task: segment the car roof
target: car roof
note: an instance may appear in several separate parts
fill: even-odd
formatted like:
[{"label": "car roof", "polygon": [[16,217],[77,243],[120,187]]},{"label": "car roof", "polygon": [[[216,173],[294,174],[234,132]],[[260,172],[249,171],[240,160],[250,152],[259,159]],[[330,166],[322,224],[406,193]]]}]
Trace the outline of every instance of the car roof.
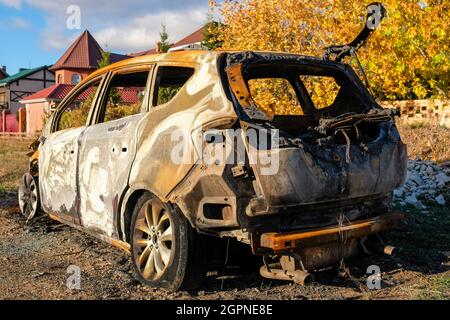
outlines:
[{"label": "car roof", "polygon": [[177,51],[165,53],[158,53],[141,56],[123,60],[100,69],[94,72],[81,82],[83,83],[88,81],[97,76],[113,70],[129,66],[133,66],[151,63],[160,62],[196,63],[198,63],[202,58],[207,57],[219,56],[226,53],[235,54],[233,53],[247,52],[251,51],[257,54],[272,54],[280,56],[295,56],[298,58],[304,58],[305,60],[323,62],[323,59],[315,57],[283,52],[242,50],[238,51],[228,50],[217,50],[213,51],[203,50],[185,50],[181,51]]},{"label": "car roof", "polygon": [[183,51],[177,51],[173,52],[163,53],[150,54],[132,58],[123,60],[112,64],[98,70],[89,75],[86,79],[87,80],[91,79],[99,75],[110,71],[128,66],[132,66],[151,63],[163,61],[168,62],[193,63],[198,62],[198,59],[203,56],[219,56],[222,52],[217,51],[197,50],[187,50]]}]

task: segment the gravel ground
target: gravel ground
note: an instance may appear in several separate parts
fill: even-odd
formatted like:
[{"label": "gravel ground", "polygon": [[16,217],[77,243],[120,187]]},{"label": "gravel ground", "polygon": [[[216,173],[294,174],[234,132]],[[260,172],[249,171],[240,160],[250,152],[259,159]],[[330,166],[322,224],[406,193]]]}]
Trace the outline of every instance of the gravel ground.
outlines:
[{"label": "gravel ground", "polygon": [[[305,287],[290,283],[266,280],[261,279],[251,256],[242,256],[242,250],[239,250],[239,261],[249,262],[243,266],[233,262],[233,250],[231,262],[224,266],[225,246],[217,243],[215,250],[219,253],[211,261],[206,282],[198,291],[173,293],[143,286],[132,278],[128,255],[83,233],[43,217],[38,218],[33,224],[26,224],[16,204],[16,193],[0,193],[0,299],[198,299],[411,299],[450,299],[449,245],[450,241],[448,231],[450,227],[449,212],[440,209],[424,218],[412,208],[408,220],[408,228],[401,232],[391,232],[385,241],[405,249],[396,259],[378,254],[364,255],[346,262],[346,267],[323,270],[315,273],[316,281],[312,286]],[[366,268],[371,265],[378,265],[382,269],[382,290],[368,290]],[[79,266],[81,273],[81,290],[71,290],[67,288],[68,268],[72,265]],[[441,217],[448,217],[444,222]]]},{"label": "gravel ground", "polygon": [[[343,269],[335,267],[315,272],[316,282],[311,286],[306,287],[284,282],[264,280],[257,274],[258,266],[253,257],[232,242],[229,263],[224,266],[226,242],[214,242],[208,253],[213,252],[214,256],[209,261],[207,280],[198,291],[173,293],[140,285],[131,276],[129,259],[128,255],[88,235],[43,217],[38,218],[33,224],[26,224],[18,209],[16,192],[18,180],[27,169],[27,160],[25,153],[29,141],[10,139],[0,139],[0,299],[231,299],[450,299],[450,200],[448,184],[438,189],[439,195],[426,199],[428,193],[421,192],[429,189],[442,171],[449,175],[445,169],[433,162],[410,162],[409,171],[417,174],[428,187],[424,188],[411,184],[409,190],[404,189],[404,195],[396,198],[396,206],[407,213],[407,224],[405,230],[387,233],[384,241],[401,249],[398,257],[392,258],[378,254],[362,255],[347,262]],[[417,129],[404,129],[402,135],[408,144],[411,158],[416,158],[416,154],[426,160],[437,160],[441,164],[449,160],[448,131],[421,128]],[[368,290],[366,269],[369,265],[378,265],[382,272],[382,290]],[[71,290],[67,288],[68,267],[75,265],[81,269],[81,290]],[[417,198],[425,207],[407,204],[405,200],[409,193],[417,191]],[[447,204],[441,205],[437,203],[436,198],[442,194]],[[433,141],[432,147],[419,143],[420,141]],[[428,140],[419,138],[432,133]]]}]

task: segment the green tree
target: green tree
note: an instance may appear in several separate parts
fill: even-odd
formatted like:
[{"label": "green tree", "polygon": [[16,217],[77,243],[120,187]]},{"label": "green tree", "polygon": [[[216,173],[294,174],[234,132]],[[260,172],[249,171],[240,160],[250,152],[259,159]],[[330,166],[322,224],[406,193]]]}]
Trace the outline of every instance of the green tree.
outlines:
[{"label": "green tree", "polygon": [[160,34],[160,40],[158,43],[158,47],[160,52],[168,52],[171,46],[169,42],[168,41],[169,36],[168,35],[166,25],[162,24],[162,28]]},{"label": "green tree", "polygon": [[110,52],[104,51],[103,50],[101,54],[101,58],[98,62],[98,67],[101,68],[108,66],[111,62],[110,61]]}]

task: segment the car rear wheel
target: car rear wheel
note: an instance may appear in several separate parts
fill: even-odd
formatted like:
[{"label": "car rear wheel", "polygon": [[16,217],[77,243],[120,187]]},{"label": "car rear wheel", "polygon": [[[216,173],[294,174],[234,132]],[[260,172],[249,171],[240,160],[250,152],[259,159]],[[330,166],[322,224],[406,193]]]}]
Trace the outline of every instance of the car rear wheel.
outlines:
[{"label": "car rear wheel", "polygon": [[154,287],[160,287],[175,291],[192,289],[201,285],[205,276],[205,269],[204,252],[201,247],[200,235],[190,225],[186,218],[175,208],[162,202],[156,197],[146,192],[138,201],[133,214],[131,226],[131,245],[133,268],[135,278],[144,284]]},{"label": "car rear wheel", "polygon": [[31,220],[38,212],[40,208],[39,194],[38,183],[38,178],[34,177],[29,173],[25,173],[20,182],[18,193],[18,197],[20,210],[22,214],[27,218],[27,221]]}]

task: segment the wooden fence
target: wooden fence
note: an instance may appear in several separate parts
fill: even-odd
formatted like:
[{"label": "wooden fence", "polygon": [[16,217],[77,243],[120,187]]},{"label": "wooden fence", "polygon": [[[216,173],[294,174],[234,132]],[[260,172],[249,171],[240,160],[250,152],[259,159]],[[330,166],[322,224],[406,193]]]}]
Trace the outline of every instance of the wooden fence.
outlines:
[{"label": "wooden fence", "polygon": [[404,101],[380,102],[381,105],[386,108],[400,108],[401,114],[400,122],[408,124],[427,123],[435,125],[439,125],[450,129],[450,100],[413,100],[409,101]]}]

